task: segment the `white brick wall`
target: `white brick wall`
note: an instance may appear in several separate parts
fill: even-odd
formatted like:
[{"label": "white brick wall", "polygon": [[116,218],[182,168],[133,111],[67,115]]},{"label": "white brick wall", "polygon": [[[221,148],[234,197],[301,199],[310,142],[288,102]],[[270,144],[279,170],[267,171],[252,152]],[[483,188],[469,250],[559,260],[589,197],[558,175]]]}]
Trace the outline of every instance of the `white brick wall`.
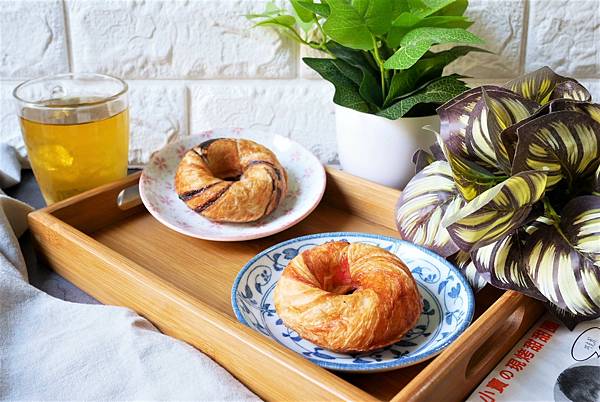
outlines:
[{"label": "white brick wall", "polygon": [[[130,0],[0,0],[0,141],[8,141],[24,153],[11,96],[12,88],[22,80],[52,73],[92,71],[112,74],[126,78],[131,86],[131,162],[135,165],[143,164],[152,152],[173,139],[213,127],[234,126],[253,127],[289,136],[309,147],[325,162],[336,161],[335,130],[331,87],[302,65],[299,54],[306,54],[294,44],[265,29],[253,30],[243,15],[254,10],[263,10],[265,0],[152,0],[143,2]],[[476,22],[472,29],[487,40],[488,48],[498,54],[474,53],[455,63],[447,70],[464,73],[482,82],[500,82],[547,64],[560,73],[578,78],[592,91],[595,99],[600,100],[600,0],[472,0],[468,13]]]}]

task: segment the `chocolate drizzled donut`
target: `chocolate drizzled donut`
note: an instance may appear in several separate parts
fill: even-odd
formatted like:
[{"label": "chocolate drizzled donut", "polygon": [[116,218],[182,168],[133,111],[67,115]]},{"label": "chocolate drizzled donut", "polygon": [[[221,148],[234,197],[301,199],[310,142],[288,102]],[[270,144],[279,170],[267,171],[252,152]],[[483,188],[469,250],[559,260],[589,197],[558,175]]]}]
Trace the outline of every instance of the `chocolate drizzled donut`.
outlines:
[{"label": "chocolate drizzled donut", "polygon": [[273,153],[265,147],[250,140],[240,139],[219,138],[209,140],[191,149],[185,154],[178,167],[175,178],[175,189],[180,198],[187,206],[208,219],[220,222],[250,222],[258,220],[271,213],[281,202],[287,192],[287,174]]}]

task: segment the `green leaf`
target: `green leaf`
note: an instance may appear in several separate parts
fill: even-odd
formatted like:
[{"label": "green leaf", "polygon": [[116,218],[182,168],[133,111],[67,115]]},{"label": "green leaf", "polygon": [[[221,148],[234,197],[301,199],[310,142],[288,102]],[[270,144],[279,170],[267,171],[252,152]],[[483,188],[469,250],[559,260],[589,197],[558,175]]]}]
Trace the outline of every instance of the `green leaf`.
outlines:
[{"label": "green leaf", "polygon": [[546,218],[542,217],[530,224],[517,229],[504,237],[488,245],[474,249],[470,254],[474,265],[483,278],[497,288],[518,291],[534,298],[545,301],[546,299],[536,288],[527,273],[523,257],[523,245],[526,239],[535,231],[546,226]]},{"label": "green leaf", "polygon": [[402,28],[430,27],[451,28],[461,28],[465,29],[471,26],[474,22],[463,16],[431,16],[423,18],[420,18],[410,13],[403,13],[392,22],[393,27]]},{"label": "green leaf", "polygon": [[274,16],[274,15],[278,15],[284,12],[284,10],[280,9],[277,5],[272,2],[268,2],[265,6],[265,11],[262,13],[256,13],[246,14],[245,16],[247,19],[266,18]]},{"label": "green leaf", "polygon": [[528,274],[537,288],[550,302],[572,314],[588,316],[600,314],[600,196],[589,195],[573,198],[563,209],[559,224],[550,225],[543,230],[539,230],[532,234],[525,245],[525,261]]},{"label": "green leaf", "polygon": [[[313,11],[310,10],[304,7],[299,0],[290,0],[290,2],[299,19],[303,22],[307,23],[309,22],[313,22],[315,18],[314,15]],[[307,1],[307,3],[313,3],[308,1]]]},{"label": "green leaf", "polygon": [[473,25],[473,21],[463,16],[432,16],[424,18],[417,26],[438,27],[443,28],[461,28],[466,29]]},{"label": "green leaf", "polygon": [[352,0],[352,4],[363,18],[370,32],[376,35],[381,35],[387,32],[390,28],[392,19],[391,20],[392,5],[390,0]]},{"label": "green leaf", "polygon": [[373,48],[373,42],[372,35],[368,28],[364,19],[352,5],[342,0],[333,0],[329,3],[331,14],[323,26],[324,31],[328,35],[335,41],[345,46],[355,49],[369,50]]},{"label": "green leaf", "polygon": [[259,22],[254,25],[254,27],[263,26],[271,26],[289,28],[293,29],[295,25],[296,21],[294,17],[289,15],[279,15]]},{"label": "green leaf", "polygon": [[311,1],[305,0],[295,0],[296,4],[301,7],[315,14],[326,18],[330,16],[330,7],[325,3],[315,3]]},{"label": "green leaf", "polygon": [[[387,96],[384,102],[384,107],[388,106],[397,98],[404,96],[408,93],[412,92],[422,84],[420,84],[421,78],[421,72],[419,67],[395,72],[390,83]],[[418,66],[416,65],[412,67]]]},{"label": "green leaf", "polygon": [[[589,92],[576,81],[576,80],[558,75],[548,67],[542,67],[542,68],[517,78],[506,83],[504,87],[509,89],[528,99],[533,100],[539,104],[543,105],[558,97],[575,99],[588,100],[592,99]],[[556,90],[556,94],[552,93]]]},{"label": "green leaf", "polygon": [[397,204],[395,213],[397,225],[401,238],[415,243],[430,249],[443,256],[453,255],[459,249],[451,239],[447,231],[440,223],[446,216],[453,214],[466,204],[456,190],[449,165],[444,161],[435,161],[427,166],[412,178],[403,191]]},{"label": "green leaf", "polygon": [[546,186],[550,189],[557,185],[561,180],[565,180],[568,187],[572,188],[577,179],[582,179],[592,176],[600,162],[600,124],[587,115],[582,113],[569,111],[561,111],[538,117],[517,128],[517,136],[519,140],[516,147],[512,170],[513,174],[529,170],[535,170],[544,171],[548,177]]},{"label": "green leaf", "polygon": [[412,27],[422,21],[422,18],[419,17],[409,12],[404,12],[398,16],[392,23],[393,26],[398,27],[408,28]]},{"label": "green leaf", "polygon": [[[449,4],[447,8],[451,7],[455,2],[446,0],[437,2],[437,7],[434,3],[429,7],[425,6],[422,2],[416,0],[416,8],[413,4],[413,11],[404,11],[395,18],[392,23],[392,27],[386,41],[391,48],[395,48],[399,46],[401,38],[412,28],[423,27],[456,28],[461,28],[466,29],[474,23],[462,15],[464,10],[457,15],[453,15],[450,13],[446,15],[437,15],[436,11],[439,10],[439,5]],[[430,11],[419,13],[416,9],[428,10]]]},{"label": "green leaf", "polygon": [[404,12],[408,12],[410,11],[407,0],[393,0],[391,1],[392,5],[392,19],[390,20],[393,20],[398,17],[398,16]]},{"label": "green leaf", "polygon": [[411,8],[411,13],[421,18],[423,18],[433,14],[441,10],[455,1],[456,0],[409,0],[409,5]]},{"label": "green leaf", "polygon": [[344,47],[334,42],[329,41],[327,44],[328,49],[339,59],[360,70],[361,74],[359,85],[359,92],[363,98],[378,108],[383,102],[382,98],[381,87],[376,77],[379,72],[371,68],[369,62],[366,57],[364,52]]},{"label": "green leaf", "polygon": [[448,260],[456,266],[467,280],[471,286],[475,293],[483,288],[487,283],[483,276],[478,272],[471,258],[469,253],[459,250],[457,253],[449,257],[448,256]]},{"label": "green leaf", "polygon": [[476,156],[477,162],[494,171],[502,170],[507,173],[511,173],[511,164],[506,146],[500,139],[501,132],[514,124],[527,118],[537,109],[539,105],[516,94],[502,91],[498,86],[491,92],[482,87],[482,96],[471,113],[467,125],[465,139],[469,155]]},{"label": "green leaf", "polygon": [[386,69],[407,69],[416,63],[429,49],[433,44],[459,43],[482,44],[482,40],[470,32],[460,28],[437,28],[424,27],[411,30],[403,36],[399,44],[400,48],[383,64]]},{"label": "green leaf", "polygon": [[496,91],[510,93],[508,89],[492,86],[481,86],[464,92],[440,106],[437,110],[441,122],[440,135],[445,145],[452,154],[457,155],[463,158],[474,158],[474,155],[469,154],[466,143],[466,131],[470,116],[482,96],[482,87],[489,93]]},{"label": "green leaf", "polygon": [[382,103],[380,86],[374,77],[366,70],[352,66],[341,59],[337,59],[332,62],[342,74],[359,86],[359,93],[363,99],[372,104],[376,108],[378,109],[377,105]]},{"label": "green leaf", "polygon": [[518,173],[479,195],[454,215],[446,218],[442,223],[447,229],[451,237],[460,249],[467,251],[490,244],[500,239],[520,226],[530,214],[533,205],[543,196],[546,186],[546,174],[542,172],[530,171]]},{"label": "green leaf", "polygon": [[468,0],[457,0],[442,9],[433,15],[440,16],[462,16],[465,12],[468,7]]},{"label": "green leaf", "polygon": [[328,0],[327,4],[329,5],[331,12],[329,17],[323,26],[324,31],[328,35],[335,41],[343,45],[354,49],[371,50],[374,46],[373,34],[379,35],[385,33],[391,25],[391,3],[387,0],[356,0],[351,3],[344,0]]},{"label": "green leaf", "polygon": [[360,95],[357,85],[351,80],[343,75],[338,68],[334,65],[335,60],[331,59],[307,58],[303,58],[303,61],[311,68],[321,75],[325,79],[333,84],[335,88],[334,101],[338,105],[346,107],[362,112],[369,112],[369,107],[366,101]]},{"label": "green leaf", "polygon": [[411,95],[400,99],[395,103],[383,110],[377,112],[377,115],[391,119],[397,119],[403,116],[413,107],[422,103],[436,103],[440,104],[462,92],[467,88],[465,84],[454,76],[447,76],[428,83],[425,87]]},{"label": "green leaf", "polygon": [[458,58],[467,54],[473,51],[485,51],[477,48],[466,46],[458,46],[451,49],[432,54],[431,56],[421,59],[407,70],[396,70],[391,81],[387,96],[384,103],[385,106],[389,105],[393,100],[410,92],[429,81],[441,77],[445,66]]},{"label": "green leaf", "polygon": [[392,26],[387,34],[385,38],[385,42],[388,48],[393,49],[398,48],[402,39],[406,33],[410,31],[413,28],[399,27]]},{"label": "green leaf", "polygon": [[332,63],[343,75],[352,81],[357,85],[360,85],[362,78],[362,73],[360,69],[356,68],[351,65],[340,59],[332,59]]}]

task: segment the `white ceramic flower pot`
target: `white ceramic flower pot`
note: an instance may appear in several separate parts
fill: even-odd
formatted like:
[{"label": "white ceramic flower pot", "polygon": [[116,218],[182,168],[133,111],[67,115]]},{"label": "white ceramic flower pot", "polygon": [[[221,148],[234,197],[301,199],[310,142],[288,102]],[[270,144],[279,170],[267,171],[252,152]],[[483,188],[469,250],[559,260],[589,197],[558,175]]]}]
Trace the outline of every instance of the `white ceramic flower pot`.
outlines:
[{"label": "white ceramic flower pot", "polygon": [[397,120],[391,120],[371,114],[364,113],[336,105],[336,129],[339,159],[343,170],[351,174],[391,187],[402,189],[414,175],[414,165],[411,158],[417,149],[428,149],[435,141],[435,134],[422,128],[428,126],[439,132],[440,124],[438,115],[422,117],[401,118]]}]

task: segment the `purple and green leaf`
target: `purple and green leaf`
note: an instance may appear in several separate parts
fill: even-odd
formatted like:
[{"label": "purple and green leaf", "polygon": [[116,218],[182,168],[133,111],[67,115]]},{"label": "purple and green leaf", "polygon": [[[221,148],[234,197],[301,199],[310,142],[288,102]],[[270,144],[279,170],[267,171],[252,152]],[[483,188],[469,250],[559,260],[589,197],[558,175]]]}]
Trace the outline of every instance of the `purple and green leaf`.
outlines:
[{"label": "purple and green leaf", "polygon": [[572,188],[577,181],[586,179],[592,176],[600,163],[600,124],[586,114],[572,111],[559,111],[533,119],[517,128],[517,136],[519,140],[516,147],[512,170],[512,174],[533,170],[543,171],[548,175],[547,187],[551,189],[564,179],[568,188]]},{"label": "purple and green leaf", "polygon": [[468,251],[496,242],[520,226],[527,218],[531,212],[534,204],[541,199],[545,191],[547,178],[545,172],[531,171],[516,174],[479,195],[453,215],[446,217],[442,223],[447,229],[450,236],[461,250]]},{"label": "purple and green leaf", "polygon": [[458,248],[449,235],[446,229],[441,225],[441,221],[447,216],[453,214],[466,204],[456,189],[450,168],[446,161],[434,161],[418,173],[407,185],[401,194],[397,204],[395,214],[398,230],[402,239],[410,241],[430,249],[445,257],[457,252]]},{"label": "purple and green leaf", "polygon": [[543,105],[554,99],[565,98],[588,101],[591,101],[591,96],[587,90],[574,79],[561,76],[555,73],[549,67],[544,67],[510,81],[505,84],[504,87],[528,99]]},{"label": "purple and green leaf", "polygon": [[600,196],[588,195],[574,198],[563,207],[560,221],[541,230],[534,231],[525,243],[524,261],[529,276],[539,291],[553,304],[574,315],[591,316],[600,314]]}]

